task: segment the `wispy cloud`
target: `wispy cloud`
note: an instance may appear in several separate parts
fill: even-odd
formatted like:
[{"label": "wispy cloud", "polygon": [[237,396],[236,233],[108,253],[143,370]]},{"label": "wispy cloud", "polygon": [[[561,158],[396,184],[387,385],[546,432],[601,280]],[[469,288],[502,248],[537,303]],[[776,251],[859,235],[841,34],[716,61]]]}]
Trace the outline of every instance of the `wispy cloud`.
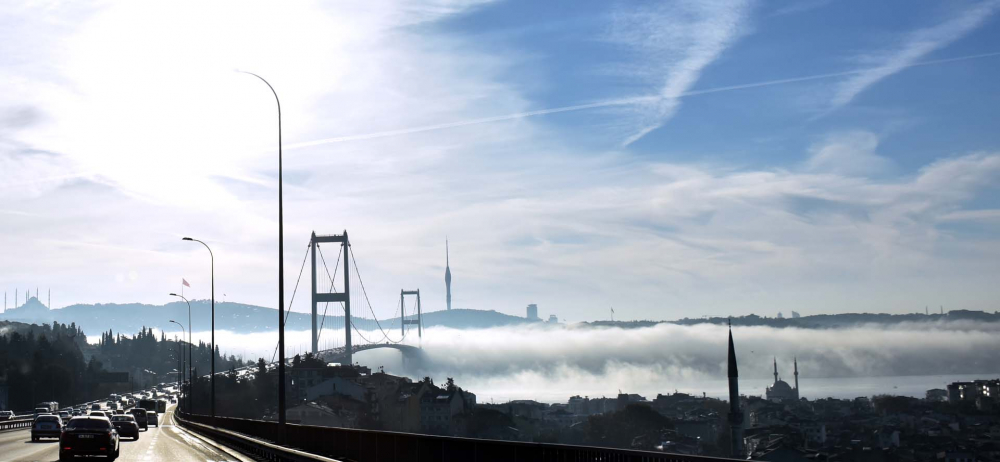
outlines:
[{"label": "wispy cloud", "polygon": [[638,125],[626,138],[624,144],[631,144],[662,125],[675,114],[679,106],[679,98],[697,82],[705,68],[711,64],[748,29],[746,23],[751,1],[692,1],[675,3],[662,3],[653,7],[616,15],[610,36],[612,42],[624,45],[636,53],[641,64],[628,66],[631,72],[654,91],[653,99],[634,106]]},{"label": "wispy cloud", "polygon": [[[335,143],[369,140],[486,124],[554,114],[623,106],[633,106],[652,103],[661,100],[656,95],[606,100],[485,117],[430,125],[425,125],[389,130],[356,134],[285,144],[285,149],[297,149]],[[709,94],[776,86],[864,74],[878,70],[879,68],[864,69],[785,78],[689,90],[677,95],[677,99]],[[937,65],[964,61],[998,57],[1000,52],[986,53],[910,63],[903,68]]]},{"label": "wispy cloud", "polygon": [[934,26],[914,31],[906,36],[899,45],[861,57],[867,61],[880,63],[878,67],[873,68],[849,79],[839,85],[831,103],[833,109],[841,107],[853,100],[856,96],[881,80],[903,70],[930,53],[945,47],[983,25],[995,12],[1000,6],[1000,1],[988,0],[962,11],[948,20]]}]

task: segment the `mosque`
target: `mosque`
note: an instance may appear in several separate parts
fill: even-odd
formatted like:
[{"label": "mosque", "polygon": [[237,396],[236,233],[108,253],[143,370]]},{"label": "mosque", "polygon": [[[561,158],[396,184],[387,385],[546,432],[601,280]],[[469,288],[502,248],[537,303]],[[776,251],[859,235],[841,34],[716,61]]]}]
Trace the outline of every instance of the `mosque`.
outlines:
[{"label": "mosque", "polygon": [[795,388],[793,389],[787,382],[780,380],[776,363],[776,358],[774,358],[774,383],[766,389],[766,396],[767,400],[776,402],[789,401],[799,401],[799,390],[797,364],[797,357],[794,361],[794,374]]}]

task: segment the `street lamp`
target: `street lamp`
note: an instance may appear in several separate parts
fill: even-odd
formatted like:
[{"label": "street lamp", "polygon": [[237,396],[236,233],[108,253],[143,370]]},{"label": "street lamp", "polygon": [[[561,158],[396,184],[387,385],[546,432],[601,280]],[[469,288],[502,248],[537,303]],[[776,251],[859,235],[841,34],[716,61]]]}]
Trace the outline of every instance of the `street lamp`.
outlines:
[{"label": "street lamp", "polygon": [[286,408],[285,395],[285,362],[284,339],[284,295],[283,280],[284,276],[283,267],[283,210],[282,187],[282,150],[280,101],[272,85],[262,77],[251,72],[239,71],[256,77],[267,85],[276,99],[278,120],[278,178],[279,182],[278,189],[278,206],[279,218],[278,222],[279,242],[279,281],[278,288],[279,300],[278,307],[279,321],[278,325],[279,330],[278,397],[278,420],[282,433],[281,438],[283,439],[284,427],[286,423],[285,412]]},{"label": "street lamp", "polygon": [[[178,388],[182,390],[184,381],[183,380],[183,347],[181,343],[179,343],[179,360],[180,366],[179,373]],[[182,342],[186,332],[185,327],[180,323],[174,320],[170,320],[171,323],[174,323],[181,327],[182,331]]]},{"label": "street lamp", "polygon": [[211,416],[214,421],[216,415],[215,410],[215,356],[214,329],[215,320],[214,303],[214,254],[209,246],[205,242],[185,236],[182,240],[188,241],[192,241],[200,243],[210,252],[211,264],[211,365],[210,386]]},{"label": "street lamp", "polygon": [[193,395],[193,373],[192,350],[193,345],[192,341],[193,325],[191,319],[191,306],[189,300],[185,297],[171,292],[169,295],[178,297],[183,299],[187,304],[189,312],[189,320],[188,327],[191,329],[187,332],[188,336],[188,397],[187,395],[188,403],[188,413],[193,413],[192,403]]}]

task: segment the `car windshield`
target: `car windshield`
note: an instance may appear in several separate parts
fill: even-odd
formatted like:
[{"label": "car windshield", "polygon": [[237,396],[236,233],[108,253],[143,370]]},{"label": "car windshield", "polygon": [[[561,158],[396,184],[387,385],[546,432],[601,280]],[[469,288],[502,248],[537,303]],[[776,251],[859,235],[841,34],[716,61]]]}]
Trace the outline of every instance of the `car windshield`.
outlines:
[{"label": "car windshield", "polygon": [[39,422],[46,422],[59,421],[58,417],[52,416],[41,416],[36,420]]},{"label": "car windshield", "polygon": [[114,422],[130,422],[134,421],[134,418],[130,416],[116,416],[112,418],[113,423]]},{"label": "car windshield", "polygon": [[71,429],[106,429],[110,428],[110,424],[108,421],[99,419],[72,419],[66,428]]}]

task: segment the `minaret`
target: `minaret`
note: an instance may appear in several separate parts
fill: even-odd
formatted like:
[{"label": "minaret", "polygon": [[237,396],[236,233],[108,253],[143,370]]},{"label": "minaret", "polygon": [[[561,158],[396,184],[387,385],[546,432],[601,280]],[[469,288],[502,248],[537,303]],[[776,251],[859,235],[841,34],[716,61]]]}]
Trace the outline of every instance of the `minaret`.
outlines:
[{"label": "minaret", "polygon": [[799,376],[797,369],[797,358],[793,358],[794,364],[794,369],[795,391],[795,397],[797,401],[799,398],[799,391],[798,374]]},{"label": "minaret", "polygon": [[773,358],[774,364],[774,374],[773,372],[774,378],[774,383],[777,383],[779,379],[778,374],[776,363],[776,357]]},{"label": "minaret", "polygon": [[731,435],[731,457],[736,458],[744,458],[743,449],[743,414],[740,408],[740,400],[738,386],[738,371],[734,345],[730,321],[729,333],[728,356],[728,371],[730,412],[728,417]]},{"label": "minaret", "polygon": [[447,310],[451,310],[451,278],[452,280],[450,269],[450,258],[447,237],[446,239],[446,270],[445,274],[446,290],[447,294],[446,297],[447,306]]}]

